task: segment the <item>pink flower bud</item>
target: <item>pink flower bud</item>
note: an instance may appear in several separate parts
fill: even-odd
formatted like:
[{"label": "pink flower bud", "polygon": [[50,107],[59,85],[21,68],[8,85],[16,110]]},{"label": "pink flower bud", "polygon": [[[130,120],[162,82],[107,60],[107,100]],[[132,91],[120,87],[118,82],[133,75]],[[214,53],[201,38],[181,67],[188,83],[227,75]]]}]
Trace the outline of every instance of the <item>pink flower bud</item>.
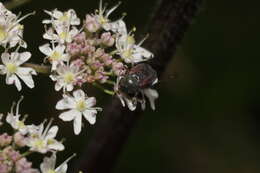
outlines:
[{"label": "pink flower bud", "polygon": [[80,54],[81,50],[80,44],[79,46],[77,43],[73,42],[74,43],[69,43],[67,46],[67,51],[73,56],[78,55],[76,54]]},{"label": "pink flower bud", "polygon": [[96,18],[90,15],[86,15],[85,26],[85,27],[88,31],[92,33],[95,32],[100,29],[101,25],[99,23],[96,19]]},{"label": "pink flower bud", "polygon": [[113,46],[115,42],[115,40],[113,36],[112,36],[110,32],[106,32],[102,34],[101,37],[101,42],[105,45],[109,47]]},{"label": "pink flower bud", "polygon": [[10,146],[8,147],[7,147],[3,150],[3,154],[8,157],[8,159],[14,162],[18,160],[19,158],[20,160],[21,154],[20,153],[16,151]]},{"label": "pink flower bud", "polygon": [[86,36],[85,32],[82,32],[78,34],[74,37],[74,41],[77,43],[81,43],[85,42]]},{"label": "pink flower bud", "polygon": [[112,56],[109,56],[111,55],[104,53],[106,54],[104,54],[99,58],[103,61],[101,62],[104,62],[105,65],[108,66],[112,64],[113,62]]},{"label": "pink flower bud", "polygon": [[105,83],[107,81],[109,77],[103,74],[105,73],[102,72],[96,72],[95,77],[96,80],[99,80],[100,83]]},{"label": "pink flower bud", "polygon": [[36,169],[33,169],[32,167],[32,163],[27,161],[27,159],[26,158],[23,158],[19,159],[15,164],[16,169],[15,167],[15,169],[16,173],[38,173],[40,172]]},{"label": "pink flower bud", "polygon": [[96,81],[95,80],[94,76],[88,76],[87,75],[86,80],[88,83],[92,83]]},{"label": "pink flower bud", "polygon": [[24,147],[25,146],[27,141],[25,136],[18,132],[16,133],[15,133],[14,137],[14,141],[16,145],[20,147]]},{"label": "pink flower bud", "polygon": [[92,46],[88,44],[85,44],[85,45],[81,47],[81,54],[83,54],[87,55],[93,53],[95,51],[95,47]]},{"label": "pink flower bud", "polygon": [[6,133],[5,133],[1,135],[0,136],[0,146],[2,147],[6,146],[10,144],[12,140],[12,136],[10,136]]},{"label": "pink flower bud", "polygon": [[98,58],[104,55],[105,53],[104,49],[99,48],[95,51],[94,56],[96,58]]},{"label": "pink flower bud", "polygon": [[77,59],[73,61],[72,60],[71,64],[79,68],[82,68],[85,64],[82,59]]},{"label": "pink flower bud", "polygon": [[12,165],[11,167],[8,163],[4,162],[6,163],[1,163],[0,161],[0,173],[7,173],[11,171],[12,169]]},{"label": "pink flower bud", "polygon": [[103,67],[103,63],[102,63],[97,60],[95,62],[91,64],[91,68],[95,70],[97,70],[102,67]]},{"label": "pink flower bud", "polygon": [[119,62],[113,62],[112,67],[113,70],[116,75],[119,76],[124,75],[126,73],[126,69],[123,63]]}]

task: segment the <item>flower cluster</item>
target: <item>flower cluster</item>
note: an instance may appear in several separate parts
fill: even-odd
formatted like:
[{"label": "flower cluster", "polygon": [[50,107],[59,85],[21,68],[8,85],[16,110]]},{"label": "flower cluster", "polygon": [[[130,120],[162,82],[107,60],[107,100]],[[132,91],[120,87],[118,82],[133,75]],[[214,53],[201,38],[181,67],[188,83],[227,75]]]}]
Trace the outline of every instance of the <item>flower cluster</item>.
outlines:
[{"label": "flower cluster", "polygon": [[[144,109],[145,97],[139,98],[139,93],[147,96],[150,101],[152,109],[155,109],[154,101],[158,96],[157,90],[151,90],[150,87],[139,89],[137,93],[131,97],[123,92],[120,88],[119,81],[127,75],[135,65],[153,58],[153,54],[141,46],[147,37],[137,43],[134,37],[135,27],[128,33],[123,17],[114,21],[109,20],[110,14],[118,7],[120,3],[108,10],[102,4],[101,0],[99,8],[95,13],[87,14],[82,23],[77,16],[75,11],[71,9],[67,11],[63,12],[56,9],[52,11],[45,11],[50,17],[50,19],[46,19],[41,22],[45,25],[46,31],[42,37],[50,42],[39,47],[40,51],[45,55],[45,59],[51,66],[51,72],[50,77],[55,83],[55,91],[63,90],[63,99],[57,103],[56,108],[60,110],[68,110],[59,116],[62,120],[67,121],[74,120],[74,130],[75,134],[79,134],[81,130],[81,124],[82,114],[91,125],[95,122],[96,112],[101,108],[94,108],[95,102],[95,98],[88,98],[82,89],[75,89],[80,88],[84,85],[91,85],[100,89],[106,93],[112,95],[118,95],[124,107],[126,101],[130,110],[135,110],[138,102],[142,103]],[[155,77],[153,84],[157,82],[157,77]],[[140,79],[138,82],[141,83]]]},{"label": "flower cluster", "polygon": [[[40,173],[39,169],[32,168],[32,163],[26,158],[29,154],[36,153],[45,154],[51,152],[53,156],[49,157],[45,157],[40,167],[41,173],[50,173],[50,171],[58,173],[66,173],[67,167],[67,163],[71,158],[67,159],[65,162],[55,169],[56,157],[56,152],[64,150],[64,145],[60,142],[55,139],[58,130],[58,126],[51,126],[51,121],[44,127],[45,121],[39,125],[33,125],[35,124],[27,125],[25,124],[26,116],[22,116],[19,112],[19,106],[22,100],[22,97],[17,104],[14,103],[10,111],[7,115],[5,119],[7,124],[11,126],[14,131],[12,135],[5,133],[0,134],[0,173],[7,173],[11,172],[22,173]],[[1,119],[3,116],[1,113]]]},{"label": "flower cluster", "polygon": [[[33,13],[28,14],[20,18],[4,7],[2,3],[0,3],[0,48],[5,50],[1,55],[1,59],[2,65],[0,62],[0,74],[6,75],[6,84],[10,85],[14,84],[20,92],[22,87],[21,84],[20,79],[30,88],[34,88],[34,82],[31,75],[37,75],[34,69],[27,67],[22,67],[23,64],[30,59],[32,53],[28,52],[19,52],[20,47],[26,48],[27,46],[26,42],[22,39],[23,37],[23,31],[24,27],[19,23],[26,17],[33,14]],[[16,49],[13,51],[14,47]]]},{"label": "flower cluster", "polygon": [[[145,62],[153,58],[153,54],[141,46],[147,37],[137,43],[134,37],[135,27],[129,32],[123,19],[125,15],[114,21],[109,18],[112,12],[116,10],[120,3],[109,9],[103,7],[102,0],[100,0],[99,9],[93,13],[87,14],[83,22],[78,18],[76,12],[72,9],[62,12],[57,9],[50,11],[44,10],[51,17],[42,21],[45,27],[45,32],[42,37],[48,41],[44,45],[39,46],[39,50],[44,54],[44,63],[50,64],[50,72],[49,76],[55,83],[55,91],[62,91],[63,95],[62,99],[57,102],[56,109],[63,111],[58,117],[64,121],[73,121],[73,128],[76,135],[80,134],[82,127],[82,117],[91,125],[95,124],[97,112],[102,110],[100,107],[96,107],[96,97],[89,97],[83,89],[83,85],[91,85],[99,89],[108,94],[117,96],[120,100],[123,106],[127,106],[132,111],[136,109],[139,102],[144,110],[146,103],[146,99],[148,99],[153,110],[155,109],[155,101],[159,96],[156,90],[151,88],[158,82],[156,71],[149,64]],[[4,133],[0,132],[0,173],[8,173],[12,172],[21,173],[66,173],[68,167],[67,163],[74,155],[65,160],[60,166],[56,167],[56,153],[65,149],[61,141],[57,140],[56,136],[59,129],[57,125],[52,125],[52,119],[48,123],[46,120],[38,125],[32,124],[28,125],[25,123],[27,116],[19,114],[19,108],[22,98],[16,103],[14,103],[10,112],[5,116],[0,113],[0,126],[7,124],[13,129],[13,134]],[[30,88],[34,88],[34,83],[32,75],[36,75],[36,71],[41,72],[38,66],[26,63],[31,57],[31,53],[27,51],[20,51],[20,48],[26,49],[27,45],[23,38],[23,33],[24,27],[20,22],[27,17],[35,13],[31,13],[21,17],[14,14],[8,10],[0,2],[0,75],[6,75],[6,83],[9,85],[14,84],[19,92],[22,88],[21,80]],[[45,156],[39,168],[33,168],[32,164],[29,160],[27,156],[33,153],[37,153]]]},{"label": "flower cluster", "polygon": [[[82,117],[91,124],[95,124],[96,120],[96,114],[103,109],[96,107],[96,97],[89,97],[83,89],[83,85],[91,85],[99,89],[108,94],[117,96],[120,100],[123,106],[127,105],[130,110],[135,110],[139,102],[144,110],[146,99],[148,99],[153,110],[155,109],[155,100],[159,96],[156,90],[152,89],[153,85],[158,82],[157,74],[148,63],[144,63],[152,58],[154,54],[142,47],[142,43],[146,40],[147,36],[138,43],[134,37],[135,27],[129,32],[123,19],[125,15],[114,21],[109,18],[112,12],[116,10],[120,3],[109,9],[103,7],[102,0],[100,0],[99,9],[93,13],[87,14],[83,22],[78,18],[76,12],[72,9],[62,12],[57,9],[50,11],[44,10],[51,17],[42,21],[45,27],[45,32],[43,36],[48,42],[38,48],[45,55],[44,62],[50,64],[50,79],[55,82],[55,90],[63,92],[63,98],[57,102],[56,109],[63,111],[58,117],[64,121],[73,121],[73,128],[76,135],[80,134],[82,127]],[[74,155],[70,157],[56,168],[56,153],[65,149],[64,145],[56,137],[59,129],[57,125],[52,125],[52,119],[48,123],[45,119],[40,125],[30,124],[25,123],[27,116],[19,113],[20,104],[23,98],[21,98],[18,102],[13,104],[10,112],[5,115],[0,113],[0,126],[7,124],[12,128],[13,133],[9,134],[6,132],[0,133],[0,173],[8,173],[12,172],[21,173],[66,173],[68,167],[67,163]],[[20,22],[27,17],[35,13],[31,13],[21,17],[14,14],[8,10],[0,2],[0,75],[6,75],[6,83],[9,85],[14,84],[19,92],[22,88],[21,80],[30,88],[34,88],[34,83],[32,75],[36,75],[37,65],[31,65],[26,63],[31,57],[31,53],[27,51],[20,51],[20,49],[26,49],[27,45],[23,38],[24,27]],[[29,160],[27,156],[33,153],[37,153],[44,156],[43,161],[39,168],[33,168],[32,164]]]}]

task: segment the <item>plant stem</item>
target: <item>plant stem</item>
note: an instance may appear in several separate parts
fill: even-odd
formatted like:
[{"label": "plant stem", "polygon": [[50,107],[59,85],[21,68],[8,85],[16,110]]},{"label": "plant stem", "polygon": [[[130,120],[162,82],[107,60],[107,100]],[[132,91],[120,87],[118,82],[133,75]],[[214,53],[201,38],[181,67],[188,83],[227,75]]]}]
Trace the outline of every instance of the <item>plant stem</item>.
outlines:
[{"label": "plant stem", "polygon": [[26,151],[25,153],[21,154],[20,158],[21,156],[21,158],[24,157],[25,157],[33,153],[32,151]]},{"label": "plant stem", "polygon": [[117,83],[113,82],[115,81],[107,80],[106,83],[111,85],[115,85]]},{"label": "plant stem", "polygon": [[98,83],[94,82],[92,85],[100,89],[107,94],[112,95],[112,96],[115,95],[115,92],[112,91],[104,88],[103,86]]},{"label": "plant stem", "polygon": [[25,67],[29,67],[34,69],[37,73],[50,74],[51,72],[51,67],[50,66],[42,65],[35,64],[31,63],[26,63],[22,65]]},{"label": "plant stem", "polygon": [[30,2],[32,0],[12,0],[12,1],[4,3],[4,6],[8,9],[10,10],[13,9],[17,8],[25,4],[26,3]]}]

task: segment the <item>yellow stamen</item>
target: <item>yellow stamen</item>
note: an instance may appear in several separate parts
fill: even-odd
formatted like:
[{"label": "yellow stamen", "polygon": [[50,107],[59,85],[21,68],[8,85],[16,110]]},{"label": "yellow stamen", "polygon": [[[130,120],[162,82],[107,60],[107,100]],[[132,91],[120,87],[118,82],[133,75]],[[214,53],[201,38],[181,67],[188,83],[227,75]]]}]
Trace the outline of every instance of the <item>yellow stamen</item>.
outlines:
[{"label": "yellow stamen", "polygon": [[34,146],[39,149],[46,147],[45,146],[44,141],[40,139],[39,139],[34,142]]},{"label": "yellow stamen", "polygon": [[65,82],[68,84],[72,83],[75,79],[75,74],[74,74],[71,72],[67,72],[63,77]]},{"label": "yellow stamen", "polygon": [[4,28],[0,26],[0,42],[6,39],[7,35],[7,33]]},{"label": "yellow stamen", "polygon": [[63,32],[59,34],[60,38],[64,40],[66,40],[69,34],[67,33],[69,32]]},{"label": "yellow stamen", "polygon": [[48,139],[47,144],[50,145],[55,143],[56,142],[52,139]]},{"label": "yellow stamen", "polygon": [[50,169],[46,172],[49,173],[56,173],[55,170]]},{"label": "yellow stamen", "polygon": [[65,14],[58,19],[59,21],[64,22],[68,21],[69,20],[68,13],[66,11]]},{"label": "yellow stamen", "polygon": [[125,58],[130,58],[132,56],[132,52],[131,49],[127,49],[129,50],[125,50],[122,55],[124,59]]},{"label": "yellow stamen", "polygon": [[130,44],[135,44],[135,40],[133,36],[128,36],[127,39],[127,43]]},{"label": "yellow stamen", "polygon": [[17,66],[16,65],[12,63],[8,63],[6,66],[8,72],[11,73],[15,73],[17,70]]},{"label": "yellow stamen", "polygon": [[25,127],[25,125],[23,121],[18,121],[18,125],[17,123],[19,129],[21,129]]},{"label": "yellow stamen", "polygon": [[61,57],[62,56],[61,53],[60,53],[56,51],[54,51],[50,57],[50,60],[55,61],[55,60],[59,60]]},{"label": "yellow stamen", "polygon": [[100,18],[99,16],[99,21],[101,25],[105,24],[109,22],[108,19],[107,19],[102,16]]},{"label": "yellow stamen", "polygon": [[76,105],[76,109],[79,111],[84,111],[86,108],[86,104],[84,100],[79,100],[81,101],[78,101]]}]

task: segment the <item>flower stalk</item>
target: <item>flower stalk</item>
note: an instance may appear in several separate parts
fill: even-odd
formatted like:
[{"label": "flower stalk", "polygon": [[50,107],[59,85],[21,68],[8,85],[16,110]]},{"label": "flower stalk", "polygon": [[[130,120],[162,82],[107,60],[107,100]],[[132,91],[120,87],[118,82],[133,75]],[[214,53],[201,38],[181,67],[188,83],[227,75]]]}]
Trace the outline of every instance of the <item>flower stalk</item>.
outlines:
[{"label": "flower stalk", "polygon": [[30,63],[26,63],[22,65],[25,67],[29,67],[32,68],[38,73],[46,74],[50,74],[51,72],[51,67],[47,65],[42,65]]},{"label": "flower stalk", "polygon": [[33,0],[13,0],[9,2],[7,2],[4,4],[6,7],[6,8],[11,10],[12,9],[18,8],[19,7],[25,4],[30,2],[31,1]]},{"label": "flower stalk", "polygon": [[[92,85],[101,90],[105,93],[109,95],[114,96],[115,94],[116,93],[112,91],[105,88],[101,85],[100,84],[95,82],[95,83],[92,84]],[[108,83],[108,82],[107,81],[107,83]]]}]

